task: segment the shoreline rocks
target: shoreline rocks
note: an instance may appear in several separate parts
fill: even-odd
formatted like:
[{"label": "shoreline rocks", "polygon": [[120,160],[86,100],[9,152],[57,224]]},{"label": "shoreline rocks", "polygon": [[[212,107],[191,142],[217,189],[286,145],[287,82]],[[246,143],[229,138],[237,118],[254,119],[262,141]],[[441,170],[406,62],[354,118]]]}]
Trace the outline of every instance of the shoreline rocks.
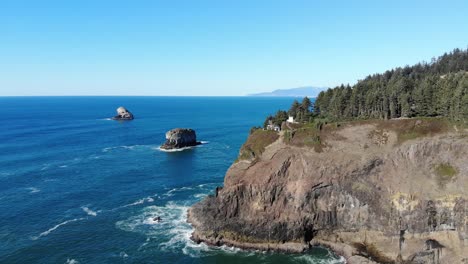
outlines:
[{"label": "shoreline rocks", "polygon": [[166,139],[165,144],[161,145],[161,149],[168,150],[177,149],[199,145],[202,143],[198,142],[196,138],[196,134],[195,130],[191,129],[183,128],[176,128],[166,132]]},{"label": "shoreline rocks", "polygon": [[133,114],[124,107],[120,106],[122,107],[120,107],[116,109],[117,115],[111,118],[114,120],[133,120],[134,118]]}]

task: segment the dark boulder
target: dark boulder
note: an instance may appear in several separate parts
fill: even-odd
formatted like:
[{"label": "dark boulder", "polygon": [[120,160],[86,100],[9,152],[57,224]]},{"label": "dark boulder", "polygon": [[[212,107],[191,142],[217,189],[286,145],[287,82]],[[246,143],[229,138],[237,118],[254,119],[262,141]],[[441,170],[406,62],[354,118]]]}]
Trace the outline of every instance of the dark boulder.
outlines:
[{"label": "dark boulder", "polygon": [[196,138],[196,134],[194,130],[193,129],[177,128],[166,132],[166,139],[165,143],[161,146],[161,149],[167,149],[165,150],[173,149],[177,149],[187,147],[195,146],[201,144],[200,142],[197,142]]}]

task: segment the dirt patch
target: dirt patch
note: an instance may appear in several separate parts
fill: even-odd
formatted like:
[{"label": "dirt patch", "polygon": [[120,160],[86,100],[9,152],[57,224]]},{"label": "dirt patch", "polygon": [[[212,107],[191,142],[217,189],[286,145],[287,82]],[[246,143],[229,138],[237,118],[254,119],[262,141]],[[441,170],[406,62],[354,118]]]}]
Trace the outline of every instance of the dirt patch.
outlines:
[{"label": "dirt patch", "polygon": [[356,249],[359,255],[363,257],[367,258],[378,263],[387,264],[393,264],[396,262],[395,261],[386,256],[380,251],[379,251],[375,245],[369,243],[363,242],[365,243],[354,243],[353,245]]}]

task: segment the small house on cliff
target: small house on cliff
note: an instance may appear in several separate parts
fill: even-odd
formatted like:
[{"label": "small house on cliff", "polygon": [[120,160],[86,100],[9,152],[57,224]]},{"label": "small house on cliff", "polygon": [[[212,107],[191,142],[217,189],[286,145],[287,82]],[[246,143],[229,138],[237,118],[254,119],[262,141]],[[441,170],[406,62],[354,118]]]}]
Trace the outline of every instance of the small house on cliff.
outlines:
[{"label": "small house on cliff", "polygon": [[281,131],[281,128],[277,125],[276,125],[271,121],[273,120],[269,120],[269,124],[268,124],[266,129],[269,130],[275,131],[277,132]]}]

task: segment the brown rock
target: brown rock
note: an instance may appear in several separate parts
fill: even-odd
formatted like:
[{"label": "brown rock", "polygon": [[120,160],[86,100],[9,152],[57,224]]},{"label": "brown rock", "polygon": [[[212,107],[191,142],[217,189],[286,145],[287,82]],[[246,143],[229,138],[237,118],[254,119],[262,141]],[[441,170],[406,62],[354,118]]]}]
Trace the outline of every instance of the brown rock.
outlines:
[{"label": "brown rock", "polygon": [[[296,252],[301,252],[316,244],[327,246],[348,259],[350,263],[399,263],[419,263],[433,259],[433,263],[459,263],[468,256],[468,143],[467,136],[448,131],[433,137],[426,136],[398,143],[396,133],[391,130],[385,131],[385,139],[375,144],[375,136],[368,136],[378,129],[374,124],[342,126],[326,143],[326,147],[320,153],[311,148],[295,146],[284,142],[282,137],[267,147],[261,156],[252,161],[242,160],[232,165],[226,175],[223,188],[217,189],[216,196],[209,196],[189,209],[189,220],[195,228],[193,235],[195,241],[218,245],[224,244],[247,248]],[[434,168],[439,164],[449,164],[457,174],[441,176]],[[445,184],[439,184],[442,176]]]}]

